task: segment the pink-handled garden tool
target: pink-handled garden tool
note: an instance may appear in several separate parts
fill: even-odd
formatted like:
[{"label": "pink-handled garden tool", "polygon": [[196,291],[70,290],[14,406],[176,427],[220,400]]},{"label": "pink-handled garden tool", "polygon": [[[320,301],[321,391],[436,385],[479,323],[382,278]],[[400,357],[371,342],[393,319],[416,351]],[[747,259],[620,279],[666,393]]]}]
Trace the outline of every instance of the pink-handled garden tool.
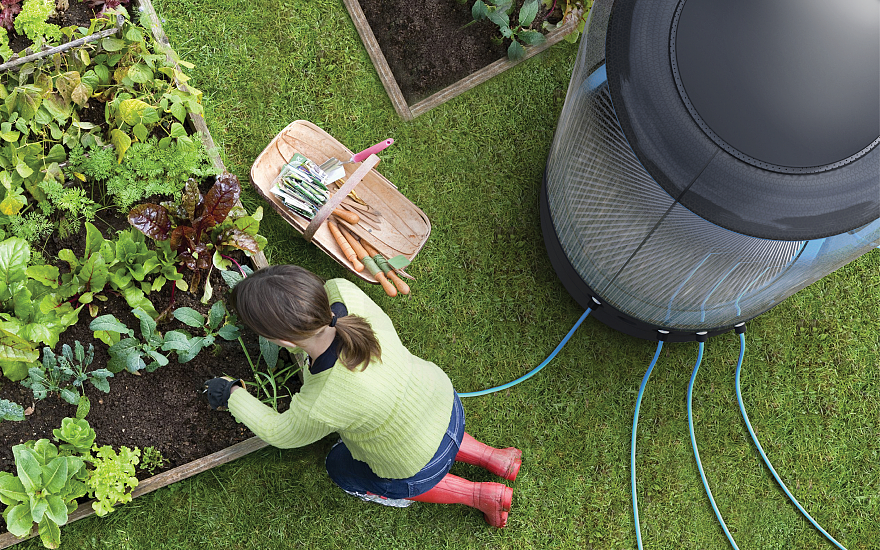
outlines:
[{"label": "pink-handled garden tool", "polygon": [[349,163],[362,162],[372,154],[376,154],[382,151],[394,143],[394,139],[389,138],[370,147],[354,155],[347,161],[341,161],[336,158],[330,158],[318,167],[327,174],[327,183],[339,180],[345,176],[344,165]]}]

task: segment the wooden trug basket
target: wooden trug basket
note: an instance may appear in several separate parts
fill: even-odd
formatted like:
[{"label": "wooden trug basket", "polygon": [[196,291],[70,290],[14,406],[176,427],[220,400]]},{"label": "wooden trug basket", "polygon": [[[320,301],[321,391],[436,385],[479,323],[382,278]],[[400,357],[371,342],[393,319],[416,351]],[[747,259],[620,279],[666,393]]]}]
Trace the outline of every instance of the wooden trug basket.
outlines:
[{"label": "wooden trug basket", "polygon": [[[374,169],[368,172],[354,190],[358,197],[366,203],[374,216],[352,225],[334,217],[338,224],[375,248],[387,258],[402,255],[412,261],[430,236],[431,224],[425,213],[404,196],[389,180]],[[282,167],[298,152],[319,165],[332,157],[346,162],[354,153],[312,122],[297,120],[286,127],[271,141],[255,160],[250,171],[251,182],[260,195],[292,226],[300,233],[304,233],[310,221],[286,207],[270,190]],[[376,279],[366,270],[356,271],[344,255],[325,222],[318,226],[312,239],[317,246],[341,265],[365,281],[376,285]],[[344,164],[346,175],[342,184],[357,170],[359,163]]]}]

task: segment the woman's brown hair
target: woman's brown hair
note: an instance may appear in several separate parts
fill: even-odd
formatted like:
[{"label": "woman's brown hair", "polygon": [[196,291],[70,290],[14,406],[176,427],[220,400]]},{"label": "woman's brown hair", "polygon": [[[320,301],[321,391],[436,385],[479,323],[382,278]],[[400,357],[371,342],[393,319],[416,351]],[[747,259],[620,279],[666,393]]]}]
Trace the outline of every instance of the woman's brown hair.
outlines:
[{"label": "woman's brown hair", "polygon": [[[232,302],[238,316],[247,326],[263,337],[298,342],[313,336],[330,324],[333,317],[323,279],[311,272],[296,265],[276,265],[261,269],[237,284],[232,293]],[[335,326],[340,341],[339,352],[340,361],[351,371],[362,365],[364,370],[372,358],[381,359],[381,347],[369,323],[360,316],[350,314],[337,320]]]}]

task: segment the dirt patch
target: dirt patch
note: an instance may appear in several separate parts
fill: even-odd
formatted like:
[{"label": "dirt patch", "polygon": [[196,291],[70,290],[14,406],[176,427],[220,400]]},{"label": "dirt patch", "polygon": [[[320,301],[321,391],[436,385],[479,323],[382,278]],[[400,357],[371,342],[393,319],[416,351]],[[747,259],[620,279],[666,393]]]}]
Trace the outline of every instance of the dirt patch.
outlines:
[{"label": "dirt patch", "polygon": [[[358,0],[362,9],[407,103],[411,105],[506,56],[510,40],[503,39],[496,25],[488,20],[474,22],[471,13],[474,0],[463,2],[455,0],[427,0],[415,2],[411,0]],[[558,7],[552,13],[542,6],[531,28],[540,29],[543,22],[556,23],[562,18]],[[522,0],[516,3],[515,13],[518,13]]]}]

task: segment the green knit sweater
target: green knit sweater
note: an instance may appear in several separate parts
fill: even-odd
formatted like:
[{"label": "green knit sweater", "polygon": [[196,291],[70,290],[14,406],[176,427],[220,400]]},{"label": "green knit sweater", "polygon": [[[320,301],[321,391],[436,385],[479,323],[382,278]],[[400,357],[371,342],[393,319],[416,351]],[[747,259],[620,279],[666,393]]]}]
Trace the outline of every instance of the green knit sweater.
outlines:
[{"label": "green knit sweater", "polygon": [[401,479],[414,475],[426,465],[438,449],[450,420],[453,402],[453,387],[447,375],[435,364],[412,355],[402,344],[389,317],[356,285],[344,279],[332,279],[325,284],[331,303],[339,301],[345,305],[349,313],[361,316],[370,324],[381,345],[381,361],[372,359],[365,370],[350,371],[338,360],[333,367],[317,374],[304,370],[304,386],[293,398],[290,408],[281,415],[244,391],[233,391],[228,404],[231,413],[268,444],[283,448],[304,446],[337,431],[355,458],[367,463],[379,477]]}]

